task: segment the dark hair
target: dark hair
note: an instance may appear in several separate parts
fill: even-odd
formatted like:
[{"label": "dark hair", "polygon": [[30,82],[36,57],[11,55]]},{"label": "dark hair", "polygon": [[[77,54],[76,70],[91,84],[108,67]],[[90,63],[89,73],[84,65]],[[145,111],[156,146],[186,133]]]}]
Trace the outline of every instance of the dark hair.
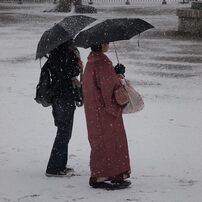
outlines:
[{"label": "dark hair", "polygon": [[102,50],[102,45],[100,44],[94,46],[92,46],[91,49],[93,52],[101,52]]},{"label": "dark hair", "polygon": [[68,41],[63,43],[54,49],[50,52],[50,56],[61,57],[59,56],[66,55],[68,51],[71,51],[71,48],[70,48],[73,43],[72,40],[70,40]]}]

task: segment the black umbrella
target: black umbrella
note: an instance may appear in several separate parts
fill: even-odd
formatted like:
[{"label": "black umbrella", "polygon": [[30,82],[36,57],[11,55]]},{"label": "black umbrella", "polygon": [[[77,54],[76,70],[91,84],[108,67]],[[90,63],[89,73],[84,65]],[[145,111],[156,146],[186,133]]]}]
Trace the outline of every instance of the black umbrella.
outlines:
[{"label": "black umbrella", "polygon": [[60,45],[65,42],[69,40],[74,38],[76,34],[88,25],[96,20],[97,19],[88,16],[82,15],[72,15],[74,16],[69,16],[64,18],[63,20],[56,24],[51,28],[44,32],[38,44],[36,54],[36,59],[41,58],[44,56],[52,50]]},{"label": "black umbrella", "polygon": [[108,19],[102,22],[96,24],[87,29],[85,29],[78,34],[75,38],[75,45],[79,47],[88,48],[93,46],[99,44],[106,42],[112,42],[122,40],[127,40],[133,37],[134,36],[154,27],[155,26],[153,26],[147,22],[141,19],[133,18],[117,18],[115,19]]}]

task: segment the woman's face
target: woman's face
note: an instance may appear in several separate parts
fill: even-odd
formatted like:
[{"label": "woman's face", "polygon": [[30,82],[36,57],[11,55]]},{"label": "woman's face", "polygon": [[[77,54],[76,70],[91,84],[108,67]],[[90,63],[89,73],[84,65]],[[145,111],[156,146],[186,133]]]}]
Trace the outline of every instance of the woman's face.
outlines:
[{"label": "woman's face", "polygon": [[105,44],[101,44],[102,48],[102,52],[107,52],[109,48],[109,43],[103,43]]}]

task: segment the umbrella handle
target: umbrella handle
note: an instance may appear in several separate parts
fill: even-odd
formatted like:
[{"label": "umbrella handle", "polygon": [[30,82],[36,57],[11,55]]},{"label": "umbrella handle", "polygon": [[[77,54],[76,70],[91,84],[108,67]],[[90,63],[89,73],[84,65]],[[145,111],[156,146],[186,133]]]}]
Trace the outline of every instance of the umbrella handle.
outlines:
[{"label": "umbrella handle", "polygon": [[119,60],[117,51],[114,41],[113,44],[115,51],[118,64],[119,64]]}]

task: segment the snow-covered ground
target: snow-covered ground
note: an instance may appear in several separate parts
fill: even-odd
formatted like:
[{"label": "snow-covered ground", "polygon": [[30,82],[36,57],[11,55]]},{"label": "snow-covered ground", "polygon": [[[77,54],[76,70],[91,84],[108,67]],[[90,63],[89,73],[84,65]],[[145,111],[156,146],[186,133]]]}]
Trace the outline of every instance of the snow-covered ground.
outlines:
[{"label": "snow-covered ground", "polygon": [[[144,96],[145,106],[144,110],[138,113],[130,115],[123,115],[129,144],[132,172],[131,177],[132,185],[129,189],[114,191],[95,190],[88,186],[89,172],[89,147],[83,108],[76,109],[73,133],[70,145],[69,165],[75,169],[76,176],[69,178],[47,178],[44,174],[47,163],[55,136],[56,130],[54,126],[50,108],[44,108],[33,101],[40,71],[39,62],[34,60],[36,47],[42,33],[48,28],[68,14],[59,13],[41,12],[51,8],[53,4],[29,4],[17,5],[0,3],[0,104],[1,108],[0,117],[0,202],[69,202],[73,201],[90,202],[100,201],[111,202],[136,201],[145,202],[200,202],[202,197],[202,127],[201,123],[202,105],[202,70],[201,63],[202,41],[173,35],[177,28],[177,18],[175,14],[175,8],[183,6],[191,6],[174,3],[162,6],[161,4],[143,4],[131,5],[129,9],[125,6],[113,8],[113,6],[98,6],[99,12],[93,16],[99,19],[109,17],[139,17],[146,20],[154,25],[155,29],[146,32],[140,36],[140,47],[137,46],[138,37],[117,44],[120,60],[127,68],[127,77],[132,80],[137,90]],[[116,65],[116,60],[114,51],[112,46],[108,54]],[[80,49],[82,57],[85,63],[89,50]]]}]

